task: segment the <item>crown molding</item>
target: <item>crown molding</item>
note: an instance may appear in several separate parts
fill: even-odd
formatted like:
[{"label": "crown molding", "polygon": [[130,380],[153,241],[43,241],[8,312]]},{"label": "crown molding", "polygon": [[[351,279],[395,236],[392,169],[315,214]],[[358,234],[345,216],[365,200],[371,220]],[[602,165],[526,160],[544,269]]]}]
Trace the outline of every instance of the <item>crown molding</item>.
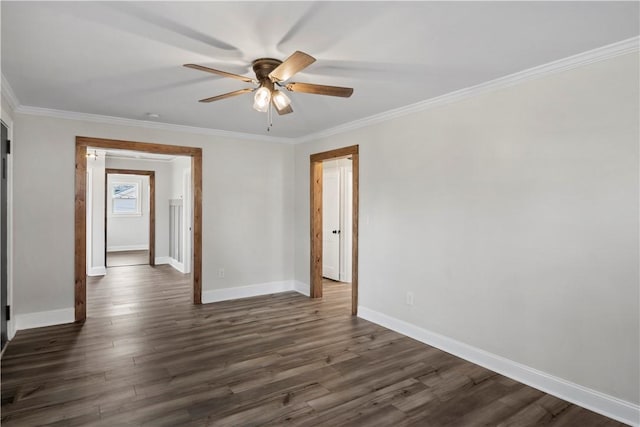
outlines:
[{"label": "crown molding", "polygon": [[17,113],[23,114],[92,122],[124,126],[140,127],[149,129],[180,132],[214,136],[238,139],[263,141],[292,144],[296,141],[292,138],[276,137],[214,129],[166,123],[124,118],[119,117],[95,114],[28,106],[24,105],[20,105],[13,110]]},{"label": "crown molding", "polygon": [[295,138],[277,137],[173,124],[86,113],[36,107],[21,105],[3,74],[2,77],[2,93],[16,113],[110,124],[189,133],[239,139],[284,143],[291,144],[308,142],[369,126],[396,118],[444,105],[489,92],[512,86],[526,81],[544,77],[556,73],[568,70],[640,50],[640,36],[631,38],[555,61],[518,72],[486,82],[412,104],[370,116],[307,135]]},{"label": "crown molding", "polygon": [[360,119],[295,139],[296,143],[308,142],[358,129],[414,113],[441,106],[489,92],[512,86],[527,81],[540,78],[557,73],[626,54],[640,51],[640,36],[631,38],[598,48],[511,74],[473,86],[462,89],[412,104]]},{"label": "crown molding", "polygon": [[3,73],[1,75],[1,93],[7,101],[11,109],[15,111],[18,106],[20,106],[20,103],[13,90]]}]

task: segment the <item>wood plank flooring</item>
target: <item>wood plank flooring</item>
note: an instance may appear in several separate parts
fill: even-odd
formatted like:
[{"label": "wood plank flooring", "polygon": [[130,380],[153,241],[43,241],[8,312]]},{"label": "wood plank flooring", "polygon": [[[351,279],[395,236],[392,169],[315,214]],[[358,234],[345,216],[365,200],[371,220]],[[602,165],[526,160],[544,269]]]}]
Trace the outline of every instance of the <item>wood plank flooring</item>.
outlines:
[{"label": "wood plank flooring", "polygon": [[254,426],[259,425],[332,426],[617,426],[621,424],[526,386],[374,324],[350,315],[350,285],[326,282],[323,300],[313,300],[293,292],[197,306],[191,305],[191,280],[168,266],[136,266],[110,269],[107,277],[88,279],[88,319],[83,325],[73,324],[19,331],[2,358],[2,426],[52,425],[57,426]]},{"label": "wood plank flooring", "polygon": [[107,252],[106,257],[106,263],[107,267],[116,267],[123,266],[142,265],[149,264],[149,250],[136,250],[134,251],[127,251]]}]

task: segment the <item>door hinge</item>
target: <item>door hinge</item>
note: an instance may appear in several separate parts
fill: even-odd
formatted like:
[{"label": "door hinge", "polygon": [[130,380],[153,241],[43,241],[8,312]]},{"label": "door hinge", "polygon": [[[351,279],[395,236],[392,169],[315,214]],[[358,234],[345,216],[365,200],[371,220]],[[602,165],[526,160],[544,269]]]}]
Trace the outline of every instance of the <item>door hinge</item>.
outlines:
[{"label": "door hinge", "polygon": [[12,306],[8,305],[6,307],[6,321],[12,320],[11,319],[11,307]]},{"label": "door hinge", "polygon": [[6,140],[6,152],[7,154],[11,154],[11,142],[10,140]]}]

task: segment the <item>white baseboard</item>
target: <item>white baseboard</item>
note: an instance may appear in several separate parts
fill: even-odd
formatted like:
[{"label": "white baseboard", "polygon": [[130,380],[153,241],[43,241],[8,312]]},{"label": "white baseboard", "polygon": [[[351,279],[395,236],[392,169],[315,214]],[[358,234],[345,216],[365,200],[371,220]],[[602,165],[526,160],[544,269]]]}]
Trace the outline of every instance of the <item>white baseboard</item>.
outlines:
[{"label": "white baseboard", "polygon": [[306,296],[310,296],[310,285],[302,282],[300,281],[294,280],[293,283],[293,290]]},{"label": "white baseboard", "polygon": [[61,309],[48,311],[20,314],[16,315],[16,330],[20,330],[69,323],[73,323],[75,320],[75,312],[74,308]]},{"label": "white baseboard", "polygon": [[184,264],[172,258],[169,258],[169,263],[173,268],[182,273],[185,273]]},{"label": "white baseboard", "polygon": [[132,245],[112,246],[108,246],[107,248],[107,252],[116,252],[127,251],[144,250],[148,250],[149,248],[148,244],[146,245]]},{"label": "white baseboard", "polygon": [[401,320],[362,306],[358,306],[358,317],[362,318],[447,352],[481,366],[525,384],[621,422],[637,427],[640,423],[640,406],[554,376],[527,366],[439,334],[427,330]]},{"label": "white baseboard", "polygon": [[287,281],[277,281],[259,284],[229,288],[218,289],[203,291],[202,296],[202,303],[209,303],[230,300],[278,293],[290,291],[294,291],[294,283],[291,279]]},{"label": "white baseboard", "polygon": [[7,322],[8,338],[8,340],[12,340],[15,335],[16,331],[16,321],[14,317],[13,319]]},{"label": "white baseboard", "polygon": [[90,267],[87,273],[88,276],[102,276],[106,275],[106,267],[102,266],[98,266],[100,267]]},{"label": "white baseboard", "polygon": [[171,264],[171,258],[167,256],[162,256],[164,257],[155,257],[155,265]]}]

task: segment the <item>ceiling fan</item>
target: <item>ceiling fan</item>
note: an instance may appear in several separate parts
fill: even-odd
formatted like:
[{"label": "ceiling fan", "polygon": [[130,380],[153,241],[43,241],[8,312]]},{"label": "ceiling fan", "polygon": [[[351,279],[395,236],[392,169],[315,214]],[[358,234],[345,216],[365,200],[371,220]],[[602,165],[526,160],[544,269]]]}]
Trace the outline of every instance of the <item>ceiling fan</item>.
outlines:
[{"label": "ceiling fan", "polygon": [[199,100],[199,102],[212,102],[248,93],[255,91],[253,108],[262,112],[268,111],[270,104],[275,108],[279,115],[283,115],[293,112],[290,99],[281,89],[287,89],[288,91],[342,97],[350,97],[353,92],[352,88],[293,82],[286,82],[293,76],[317,60],[311,56],[301,51],[297,51],[283,61],[271,58],[262,58],[254,60],[252,64],[256,79],[195,64],[184,64],[185,67],[203,71],[239,80],[257,85],[253,88],[247,88]]}]

